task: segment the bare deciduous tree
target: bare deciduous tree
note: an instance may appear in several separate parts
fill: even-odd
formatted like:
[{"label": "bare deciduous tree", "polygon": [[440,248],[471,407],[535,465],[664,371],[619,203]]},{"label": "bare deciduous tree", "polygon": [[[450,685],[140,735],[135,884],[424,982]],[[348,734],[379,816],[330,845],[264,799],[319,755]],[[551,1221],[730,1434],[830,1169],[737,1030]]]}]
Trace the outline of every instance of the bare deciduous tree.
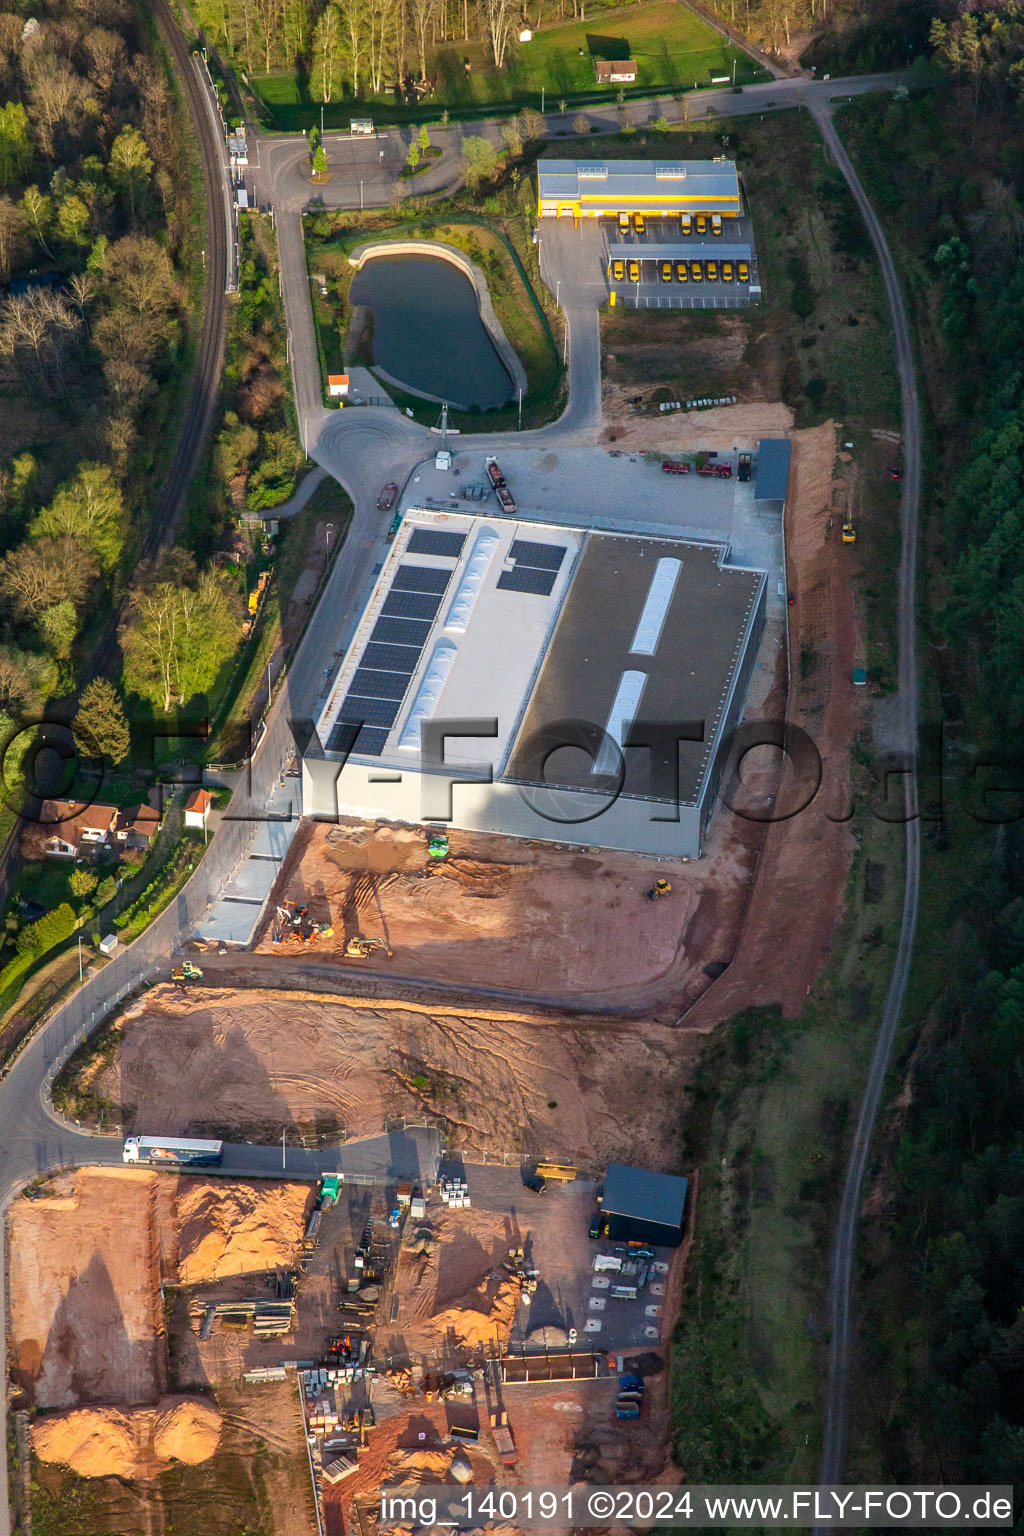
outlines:
[{"label": "bare deciduous tree", "polygon": [[519,14],[519,7],[511,0],[481,0],[481,10],[495,66],[499,69],[503,67],[512,40]]},{"label": "bare deciduous tree", "polygon": [[342,21],[337,6],[330,0],[317,22],[313,37],[314,79],[319,88],[320,101],[327,103],[331,101],[335,81],[338,58],[342,43]]},{"label": "bare deciduous tree", "polygon": [[6,283],[10,278],[12,270],[27,248],[27,220],[23,211],[9,196],[2,196],[0,200],[0,282]]},{"label": "bare deciduous tree", "polygon": [[90,554],[72,537],[28,540],[6,555],[0,563],[0,591],[17,616],[27,619],[37,619],[48,609],[63,601],[70,601],[77,607],[82,603],[95,573],[95,565]]}]

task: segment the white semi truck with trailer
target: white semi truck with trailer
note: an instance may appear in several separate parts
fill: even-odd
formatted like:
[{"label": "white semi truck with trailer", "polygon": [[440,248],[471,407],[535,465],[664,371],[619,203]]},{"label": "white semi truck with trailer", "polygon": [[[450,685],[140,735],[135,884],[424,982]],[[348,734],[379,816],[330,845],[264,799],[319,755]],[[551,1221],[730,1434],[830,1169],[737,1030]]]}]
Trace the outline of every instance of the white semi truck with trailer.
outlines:
[{"label": "white semi truck with trailer", "polygon": [[221,1164],[224,1144],[219,1140],[186,1139],[166,1137],[140,1137],[126,1137],[123,1148],[123,1161],[127,1164],[143,1163],[159,1167],[208,1166]]}]

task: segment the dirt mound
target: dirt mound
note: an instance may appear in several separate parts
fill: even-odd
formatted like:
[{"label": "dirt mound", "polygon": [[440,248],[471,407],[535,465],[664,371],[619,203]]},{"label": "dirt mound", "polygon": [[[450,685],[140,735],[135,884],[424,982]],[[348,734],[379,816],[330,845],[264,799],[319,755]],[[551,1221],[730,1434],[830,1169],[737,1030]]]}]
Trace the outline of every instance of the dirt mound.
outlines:
[{"label": "dirt mound", "polygon": [[221,1414],[202,1398],[162,1397],[155,1408],[140,1408],[126,1412],[114,1407],[89,1407],[41,1417],[32,1426],[32,1447],[40,1460],[63,1464],[82,1477],[118,1476],[132,1479],[162,1470],[173,1461],[196,1464],[214,1455],[220,1439]]},{"label": "dirt mound", "polygon": [[32,1447],[40,1460],[64,1464],[81,1477],[134,1476],[137,1462],[136,1439],[131,1418],[116,1408],[80,1408],[66,1413],[42,1417],[34,1422],[31,1432]]},{"label": "dirt mound", "polygon": [[464,1308],[452,1307],[438,1313],[431,1319],[430,1328],[443,1339],[453,1334],[459,1343],[469,1348],[507,1340],[520,1298],[520,1287],[517,1281],[507,1280],[500,1284],[487,1313],[470,1305]]},{"label": "dirt mound", "polygon": [[222,1418],[219,1412],[205,1400],[193,1398],[163,1399],[154,1425],[153,1440],[154,1451],[159,1459],[194,1464],[204,1461],[215,1453],[220,1438]]},{"label": "dirt mound", "polygon": [[186,1177],[178,1181],[179,1275],[182,1284],[202,1283],[222,1277],[288,1265],[294,1260],[303,1231],[305,1207],[311,1191],[308,1185],[273,1183],[257,1186],[225,1181],[207,1183]]}]

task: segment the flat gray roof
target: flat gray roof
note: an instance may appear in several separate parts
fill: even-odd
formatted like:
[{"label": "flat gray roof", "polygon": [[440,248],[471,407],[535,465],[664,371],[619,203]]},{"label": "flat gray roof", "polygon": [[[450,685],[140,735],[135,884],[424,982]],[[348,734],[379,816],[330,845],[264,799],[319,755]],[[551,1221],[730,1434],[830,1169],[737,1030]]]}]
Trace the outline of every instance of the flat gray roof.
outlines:
[{"label": "flat gray roof", "polygon": [[540,199],[584,200],[615,210],[616,200],[645,199],[655,206],[662,202],[667,206],[684,201],[695,209],[717,203],[739,207],[739,188],[735,163],[728,160],[696,160],[673,162],[649,160],[587,160],[541,159],[538,163],[538,191]]},{"label": "flat gray roof", "polygon": [[677,1229],[682,1226],[688,1183],[685,1177],[668,1175],[613,1162],[607,1168],[602,1209],[606,1213],[655,1223]]},{"label": "flat gray roof", "polygon": [[706,242],[684,241],[665,243],[609,243],[609,259],[639,260],[686,259],[711,260],[715,259],[752,260],[751,244],[731,244],[719,240]]},{"label": "flat gray roof", "polygon": [[772,500],[785,501],[787,494],[791,446],[788,439],[761,439],[758,446],[754,496],[758,500]]},{"label": "flat gray roof", "polygon": [[[598,772],[603,731],[624,742],[634,719],[674,725],[704,721],[704,742],[682,742],[679,747],[679,803],[696,803],[719,739],[766,575],[764,571],[725,565],[725,545],[591,532],[586,540],[503,776],[516,782],[606,794],[614,784],[607,767]],[[624,794],[672,804],[672,793],[652,794],[652,752],[638,748],[625,750]],[[567,719],[584,721],[594,728],[588,740],[599,756],[593,763],[582,750],[562,746],[542,762],[541,749],[550,741],[553,724]],[[671,762],[671,748],[666,748],[661,767]],[[612,775],[618,771],[618,758],[612,753]]]}]

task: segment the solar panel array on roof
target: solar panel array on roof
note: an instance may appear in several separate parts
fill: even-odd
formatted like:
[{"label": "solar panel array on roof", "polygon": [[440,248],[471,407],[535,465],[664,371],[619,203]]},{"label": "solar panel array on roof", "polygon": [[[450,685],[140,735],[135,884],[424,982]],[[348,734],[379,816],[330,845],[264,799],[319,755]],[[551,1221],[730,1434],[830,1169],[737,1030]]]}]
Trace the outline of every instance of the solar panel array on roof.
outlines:
[{"label": "solar panel array on roof", "polygon": [[444,557],[455,558],[460,554],[466,538],[465,534],[455,532],[417,527],[413,531],[407,546],[407,552],[415,554],[426,554]]},{"label": "solar panel array on roof", "polygon": [[425,642],[431,628],[429,621],[419,621],[389,617],[380,617],[371,634],[371,641],[415,647],[419,650]]},{"label": "solar panel array on roof", "polygon": [[443,568],[402,563],[399,567],[392,584],[391,591],[400,590],[441,594],[447,589],[451,572]]},{"label": "solar panel array on roof", "polygon": [[[338,721],[328,740],[328,750],[348,750],[370,756],[379,756],[400,709],[453,572],[449,569],[404,563],[398,567],[337,717]],[[465,536],[417,529],[412,537],[446,541],[443,549],[419,547],[419,553],[458,555]],[[353,741],[352,728],[359,730]]]},{"label": "solar panel array on roof", "polygon": [[546,596],[550,595],[558,572],[517,565],[510,571],[502,572],[499,576],[496,585],[498,589]]},{"label": "solar panel array on roof", "polygon": [[438,594],[404,591],[396,591],[392,589],[388,594],[381,608],[381,616],[423,620],[432,620],[436,615],[441,599]]},{"label": "solar panel array on roof", "polygon": [[566,546],[544,544],[523,540],[513,540],[509,552],[510,556],[517,564],[557,572],[560,568],[566,552]]}]

